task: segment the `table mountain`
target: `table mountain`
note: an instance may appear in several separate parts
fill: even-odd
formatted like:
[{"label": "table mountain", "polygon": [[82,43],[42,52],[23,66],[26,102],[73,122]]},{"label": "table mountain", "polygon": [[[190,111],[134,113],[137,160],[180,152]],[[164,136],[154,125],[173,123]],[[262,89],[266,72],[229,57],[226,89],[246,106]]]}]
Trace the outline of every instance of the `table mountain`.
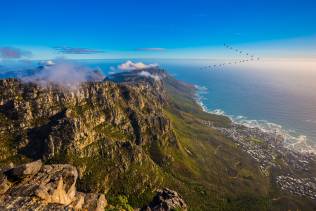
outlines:
[{"label": "table mountain", "polygon": [[[77,191],[86,193],[105,194],[109,203],[127,210],[131,207],[146,207],[151,210],[155,205],[151,202],[158,190],[175,190],[177,194],[171,191],[171,195],[182,194],[178,202],[193,210],[238,210],[243,209],[276,210],[280,208],[312,210],[315,206],[315,201],[305,197],[281,191],[274,178],[279,174],[290,171],[288,167],[274,169],[273,165],[263,173],[258,163],[251,155],[235,144],[233,140],[217,128],[232,128],[234,124],[226,117],[207,113],[196,103],[194,86],[176,80],[161,69],[151,68],[152,69],[130,71],[112,75],[101,81],[89,81],[70,89],[59,84],[28,82],[18,79],[0,79],[0,163],[0,167],[4,168],[9,165],[18,165],[41,159],[45,165],[41,169],[38,174],[44,169],[51,168],[64,169],[75,168],[78,174],[75,186]],[[54,202],[54,197],[46,193],[45,187],[37,197],[45,197],[49,201]],[[304,175],[310,175],[315,168],[314,163]],[[170,202],[158,202],[159,206]],[[284,162],[280,159],[274,162]]]}]

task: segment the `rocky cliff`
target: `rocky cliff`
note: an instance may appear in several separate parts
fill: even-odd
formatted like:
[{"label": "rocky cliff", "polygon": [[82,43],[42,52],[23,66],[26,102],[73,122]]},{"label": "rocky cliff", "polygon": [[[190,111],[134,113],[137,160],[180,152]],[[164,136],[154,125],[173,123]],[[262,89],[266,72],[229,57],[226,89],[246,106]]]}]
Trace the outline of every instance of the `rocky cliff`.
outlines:
[{"label": "rocky cliff", "polygon": [[[139,166],[146,165],[149,170],[155,172],[154,165],[146,151],[146,146],[158,140],[164,140],[171,143],[177,144],[170,126],[170,122],[161,111],[165,102],[164,91],[158,82],[148,84],[152,81],[129,84],[115,83],[110,81],[86,83],[74,90],[69,90],[50,84],[45,87],[32,83],[24,83],[15,79],[0,80],[0,88],[5,91],[0,93],[1,143],[1,161],[3,165],[11,161],[42,159],[50,163],[72,163],[78,167],[81,180],[80,188],[87,191],[98,191],[107,192],[113,182],[113,178],[118,178],[123,172],[127,172],[132,166]],[[149,186],[159,182],[154,179],[156,175],[152,175]],[[141,182],[146,183],[146,178]]]},{"label": "rocky cliff", "polygon": [[[283,155],[271,147],[271,160],[262,172],[261,164],[253,154],[240,146],[248,146],[250,140],[255,149],[264,148],[265,144],[258,146],[265,140],[241,139],[244,145],[236,144],[236,140],[225,133],[235,130],[229,118],[204,112],[196,102],[194,87],[176,80],[161,69],[153,69],[125,72],[111,76],[102,81],[90,81],[69,89],[59,84],[30,82],[13,79],[0,80],[0,158],[0,169],[11,165],[19,167],[2,170],[0,200],[5,208],[22,206],[29,207],[58,206],[63,208],[94,206],[94,210],[105,203],[104,193],[109,204],[107,210],[124,209],[129,211],[133,207],[140,207],[144,210],[170,210],[174,209],[211,210],[267,210],[294,209],[314,210],[316,202],[302,195],[298,196],[282,190],[276,181],[279,176],[294,173],[303,177],[315,176],[316,162],[310,160],[308,168],[294,169]],[[18,165],[41,159],[44,165],[35,162],[34,168],[22,167]]]}]

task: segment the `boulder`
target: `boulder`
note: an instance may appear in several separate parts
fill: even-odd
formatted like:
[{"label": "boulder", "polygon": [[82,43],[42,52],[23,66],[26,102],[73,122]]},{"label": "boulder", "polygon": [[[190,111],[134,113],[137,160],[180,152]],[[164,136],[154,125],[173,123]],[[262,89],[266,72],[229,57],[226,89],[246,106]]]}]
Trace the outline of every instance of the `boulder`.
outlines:
[{"label": "boulder", "polygon": [[156,195],[153,199],[151,203],[147,206],[143,208],[142,207],[142,211],[163,211],[180,210],[185,211],[187,210],[187,206],[186,204],[180,195],[175,191],[171,190],[167,188],[165,188],[161,190],[158,190]]}]

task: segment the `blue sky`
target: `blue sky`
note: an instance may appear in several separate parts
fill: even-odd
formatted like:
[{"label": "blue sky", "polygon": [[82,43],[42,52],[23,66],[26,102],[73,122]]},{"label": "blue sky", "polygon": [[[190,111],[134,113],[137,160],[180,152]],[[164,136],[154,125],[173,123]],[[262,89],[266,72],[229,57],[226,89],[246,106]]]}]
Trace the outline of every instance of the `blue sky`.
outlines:
[{"label": "blue sky", "polygon": [[310,0],[267,0],[263,1],[229,0],[218,1],[206,0],[129,0],[102,1],[98,0],[67,0],[0,0],[0,47],[13,47],[32,52],[32,59],[53,58],[63,56],[69,58],[117,58],[138,57],[169,58],[175,57],[182,58],[191,57],[198,58],[213,57],[219,54],[225,56],[225,52],[222,48],[224,42],[235,46],[248,49],[266,55],[281,56],[316,57],[316,1]]}]

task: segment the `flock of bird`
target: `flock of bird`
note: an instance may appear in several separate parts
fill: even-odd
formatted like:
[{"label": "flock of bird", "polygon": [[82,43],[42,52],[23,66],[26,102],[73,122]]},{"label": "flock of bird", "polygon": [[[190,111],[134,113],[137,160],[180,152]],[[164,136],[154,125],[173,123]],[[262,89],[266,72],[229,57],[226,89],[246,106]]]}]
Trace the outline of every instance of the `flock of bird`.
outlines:
[{"label": "flock of bird", "polygon": [[221,70],[218,68],[221,68],[227,65],[234,65],[248,62],[253,61],[259,61],[260,59],[260,58],[255,56],[255,55],[249,53],[233,47],[227,44],[224,44],[224,47],[230,50],[235,52],[237,54],[241,56],[245,56],[246,58],[233,61],[210,65],[203,67],[200,69],[211,70]]}]

